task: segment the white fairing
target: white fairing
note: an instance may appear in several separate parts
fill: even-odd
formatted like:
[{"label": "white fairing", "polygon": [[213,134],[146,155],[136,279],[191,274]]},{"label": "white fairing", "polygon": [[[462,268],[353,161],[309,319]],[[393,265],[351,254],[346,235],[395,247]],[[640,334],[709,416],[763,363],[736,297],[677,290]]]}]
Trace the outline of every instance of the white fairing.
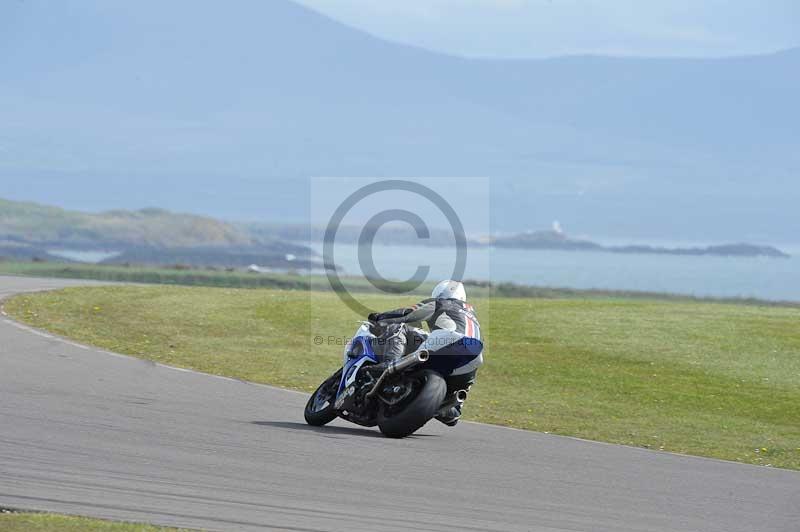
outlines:
[{"label": "white fairing", "polygon": [[457,281],[449,280],[444,280],[437,284],[432,291],[431,297],[437,299],[455,299],[466,302],[466,292],[462,283]]}]

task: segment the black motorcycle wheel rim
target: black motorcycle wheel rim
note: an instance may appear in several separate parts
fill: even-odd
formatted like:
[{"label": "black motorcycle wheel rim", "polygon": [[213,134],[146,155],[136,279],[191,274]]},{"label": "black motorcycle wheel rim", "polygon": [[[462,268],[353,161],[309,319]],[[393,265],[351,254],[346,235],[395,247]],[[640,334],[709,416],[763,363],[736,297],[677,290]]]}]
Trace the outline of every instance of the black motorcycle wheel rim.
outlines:
[{"label": "black motorcycle wheel rim", "polygon": [[394,413],[401,411],[406,407],[408,403],[414,400],[420,392],[426,381],[424,375],[420,374],[415,374],[407,381],[406,386],[411,388],[410,392],[398,403],[391,405],[384,405],[384,413],[389,417]]}]

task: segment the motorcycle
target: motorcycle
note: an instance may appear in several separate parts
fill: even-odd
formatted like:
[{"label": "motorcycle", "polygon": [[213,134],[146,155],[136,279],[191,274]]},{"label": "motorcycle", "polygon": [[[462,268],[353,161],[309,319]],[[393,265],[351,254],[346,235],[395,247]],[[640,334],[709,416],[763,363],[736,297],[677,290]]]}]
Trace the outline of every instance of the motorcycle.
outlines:
[{"label": "motorcycle", "polygon": [[368,427],[377,426],[386,437],[401,438],[411,435],[432,419],[466,400],[469,390],[463,379],[450,377],[454,370],[469,364],[478,365],[482,362],[481,353],[483,345],[477,340],[468,339],[467,346],[459,355],[431,354],[424,341],[420,348],[394,361],[382,362],[377,350],[380,328],[372,322],[363,322],[344,349],[343,366],[321,384],[308,400],[304,413],[305,421],[311,426],[323,426],[338,417],[356,424]]}]

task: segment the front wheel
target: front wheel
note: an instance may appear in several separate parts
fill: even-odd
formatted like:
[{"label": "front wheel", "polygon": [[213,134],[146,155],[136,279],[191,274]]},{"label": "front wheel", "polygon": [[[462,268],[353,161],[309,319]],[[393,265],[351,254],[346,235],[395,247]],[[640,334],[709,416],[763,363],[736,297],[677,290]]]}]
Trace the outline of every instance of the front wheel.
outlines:
[{"label": "front wheel", "polygon": [[305,407],[304,414],[305,419],[308,424],[314,426],[322,426],[334,420],[337,416],[334,406],[336,395],[341,377],[342,370],[341,369],[323,382],[311,396],[308,401]]},{"label": "front wheel", "polygon": [[445,379],[437,372],[430,370],[424,370],[410,378],[415,389],[411,399],[396,407],[383,406],[378,413],[378,425],[381,432],[385,435],[392,438],[403,438],[413,433],[424,425],[435,416],[446,395],[447,387]]}]

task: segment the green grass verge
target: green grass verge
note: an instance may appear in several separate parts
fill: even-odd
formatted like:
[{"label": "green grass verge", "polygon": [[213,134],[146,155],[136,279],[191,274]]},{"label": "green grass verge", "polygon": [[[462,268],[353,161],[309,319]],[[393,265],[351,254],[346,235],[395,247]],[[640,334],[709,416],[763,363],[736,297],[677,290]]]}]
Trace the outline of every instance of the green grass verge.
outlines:
[{"label": "green grass verge", "polygon": [[[468,419],[584,438],[800,470],[800,309],[707,303],[612,299],[540,299],[476,298],[487,342],[486,361],[464,413]],[[330,292],[141,286],[113,286],[70,289],[15,297],[4,304],[8,314],[24,322],[89,344],[172,365],[308,391],[338,367],[342,348],[339,337],[353,333],[357,317]],[[376,308],[394,307],[411,299],[372,295],[361,298]],[[315,345],[315,337],[324,338],[323,345]]]},{"label": "green grass verge", "polygon": [[312,284],[308,278],[297,275],[279,274],[254,274],[237,271],[232,272],[206,269],[186,269],[104,265],[72,263],[0,261],[0,274],[79,279],[89,279],[105,281],[202,286],[249,288],[259,288],[308,289],[323,285],[324,277],[315,277]]},{"label": "green grass verge", "polygon": [[0,529],[4,532],[176,532],[183,529],[168,528],[134,523],[118,522],[80,517],[41,513],[0,513]]},{"label": "green grass verge", "polygon": [[[0,256],[0,275],[13,275],[95,280],[136,283],[239,288],[274,288],[292,290],[330,291],[330,283],[324,275],[305,275],[281,273],[250,273],[239,271],[227,271],[216,269],[105,265],[74,263],[36,262],[22,262],[3,260]],[[669,293],[597,289],[580,289],[521,285],[513,283],[497,283],[465,280],[470,296],[560,299],[600,299],[615,298],[688,302],[721,303],[779,307],[800,308],[800,302],[784,301],[768,301],[751,298],[727,298],[699,297]],[[374,285],[364,277],[342,277],[341,281],[348,291],[364,293],[376,292]],[[414,289],[404,289],[403,293],[428,295],[434,283],[426,283]]]}]

